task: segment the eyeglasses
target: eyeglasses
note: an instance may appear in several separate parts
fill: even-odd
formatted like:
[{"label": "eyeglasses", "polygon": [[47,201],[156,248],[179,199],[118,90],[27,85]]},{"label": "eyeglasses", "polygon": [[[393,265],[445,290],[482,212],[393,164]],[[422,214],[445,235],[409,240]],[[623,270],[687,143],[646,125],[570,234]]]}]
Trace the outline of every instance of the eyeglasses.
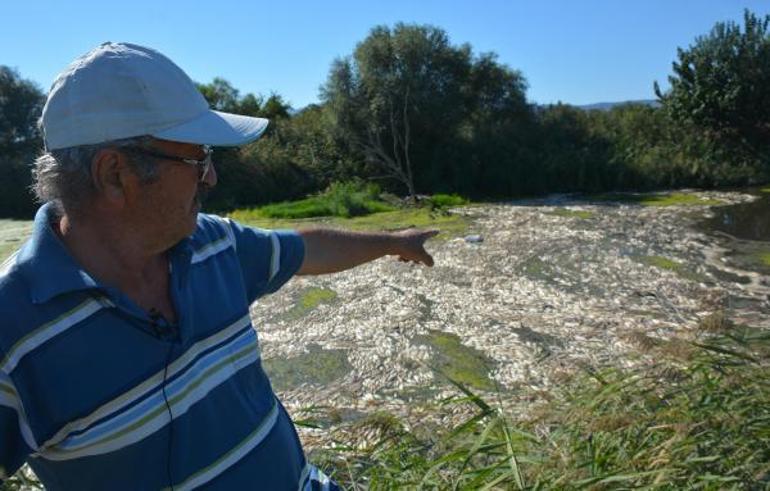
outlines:
[{"label": "eyeglasses", "polygon": [[193,165],[197,167],[199,172],[199,181],[203,183],[212,165],[213,148],[205,144],[202,148],[205,153],[204,159],[199,160],[183,157],[169,155],[153,151],[143,147],[128,147],[127,150],[136,153],[150,157]]}]

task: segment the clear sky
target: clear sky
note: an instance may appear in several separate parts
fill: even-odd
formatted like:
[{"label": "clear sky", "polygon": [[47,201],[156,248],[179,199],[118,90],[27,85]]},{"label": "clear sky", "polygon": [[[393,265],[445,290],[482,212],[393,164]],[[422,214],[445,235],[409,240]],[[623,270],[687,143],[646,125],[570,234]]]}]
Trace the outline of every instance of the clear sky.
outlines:
[{"label": "clear sky", "polygon": [[0,0],[0,64],[11,66],[46,90],[58,72],[77,56],[104,41],[127,41],[154,47],[171,58],[196,81],[207,82],[220,75],[241,91],[266,95],[275,90],[297,109],[318,100],[318,91],[334,58],[350,55],[373,26],[401,22],[436,25],[448,32],[452,44],[470,43],[475,53],[497,52],[500,62],[523,72],[529,84],[528,100],[539,103],[564,102],[575,104],[654,98],[652,84],[656,79],[665,87],[678,46],[688,47],[698,35],[707,34],[717,21],[741,20],[745,7],[762,16],[770,13],[770,0],[507,0],[410,0],[364,1],[340,0],[310,1],[219,0],[199,1],[132,0],[127,2],[30,0]]}]

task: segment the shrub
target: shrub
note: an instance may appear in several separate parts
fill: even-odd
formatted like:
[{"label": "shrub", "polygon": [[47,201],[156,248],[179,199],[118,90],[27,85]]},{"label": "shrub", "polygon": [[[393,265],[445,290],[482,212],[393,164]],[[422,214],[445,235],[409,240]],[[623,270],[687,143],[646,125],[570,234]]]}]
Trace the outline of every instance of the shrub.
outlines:
[{"label": "shrub", "polygon": [[342,183],[333,183],[322,193],[299,201],[270,204],[254,210],[256,215],[267,218],[288,219],[295,219],[328,216],[351,217],[386,211],[391,211],[395,208],[380,200],[380,188],[374,184],[365,184],[361,182],[346,182]]},{"label": "shrub", "polygon": [[468,204],[468,200],[456,194],[435,194],[426,200],[431,209],[444,209]]}]

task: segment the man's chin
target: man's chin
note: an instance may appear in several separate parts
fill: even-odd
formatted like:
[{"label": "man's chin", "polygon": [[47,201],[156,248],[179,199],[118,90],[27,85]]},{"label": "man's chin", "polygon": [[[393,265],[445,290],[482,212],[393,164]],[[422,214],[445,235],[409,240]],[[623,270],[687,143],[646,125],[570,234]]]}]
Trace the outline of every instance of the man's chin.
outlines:
[{"label": "man's chin", "polygon": [[193,209],[196,214],[201,211],[203,203],[207,197],[209,190],[203,185],[199,187],[194,199],[194,204]]}]

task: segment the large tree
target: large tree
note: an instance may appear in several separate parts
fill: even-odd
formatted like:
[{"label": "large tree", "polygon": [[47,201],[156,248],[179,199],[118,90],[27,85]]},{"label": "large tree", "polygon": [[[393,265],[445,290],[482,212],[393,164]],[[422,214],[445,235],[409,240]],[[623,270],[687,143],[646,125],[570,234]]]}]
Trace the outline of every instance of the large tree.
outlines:
[{"label": "large tree", "polygon": [[673,63],[673,74],[668,77],[671,87],[665,94],[655,83],[655,92],[674,121],[691,126],[717,143],[740,147],[754,152],[767,147],[770,140],[770,35],[768,31],[770,16],[760,18],[747,10],[744,14],[744,28],[733,22],[718,22],[708,35],[696,38],[695,43],[686,49],[679,48],[677,54],[678,60]]},{"label": "large tree", "polygon": [[31,181],[31,163],[42,144],[37,124],[45,97],[35,84],[20,77],[17,72],[7,66],[0,66],[0,217],[31,215],[34,208],[32,197],[29,188]]},{"label": "large tree", "polygon": [[334,61],[326,84],[322,87],[321,98],[325,102],[339,135],[368,162],[385,171],[386,176],[397,179],[413,198],[420,187],[420,176],[434,176],[441,173],[435,167],[452,165],[447,159],[458,158],[447,153],[446,148],[456,146],[455,139],[472,140],[480,122],[488,122],[490,113],[498,115],[514,106],[525,111],[524,91],[525,83],[520,74],[496,63],[492,54],[474,58],[468,45],[452,46],[444,30],[429,26],[398,24],[393,29],[383,26],[375,27],[364,41],[358,44],[352,56]]}]

